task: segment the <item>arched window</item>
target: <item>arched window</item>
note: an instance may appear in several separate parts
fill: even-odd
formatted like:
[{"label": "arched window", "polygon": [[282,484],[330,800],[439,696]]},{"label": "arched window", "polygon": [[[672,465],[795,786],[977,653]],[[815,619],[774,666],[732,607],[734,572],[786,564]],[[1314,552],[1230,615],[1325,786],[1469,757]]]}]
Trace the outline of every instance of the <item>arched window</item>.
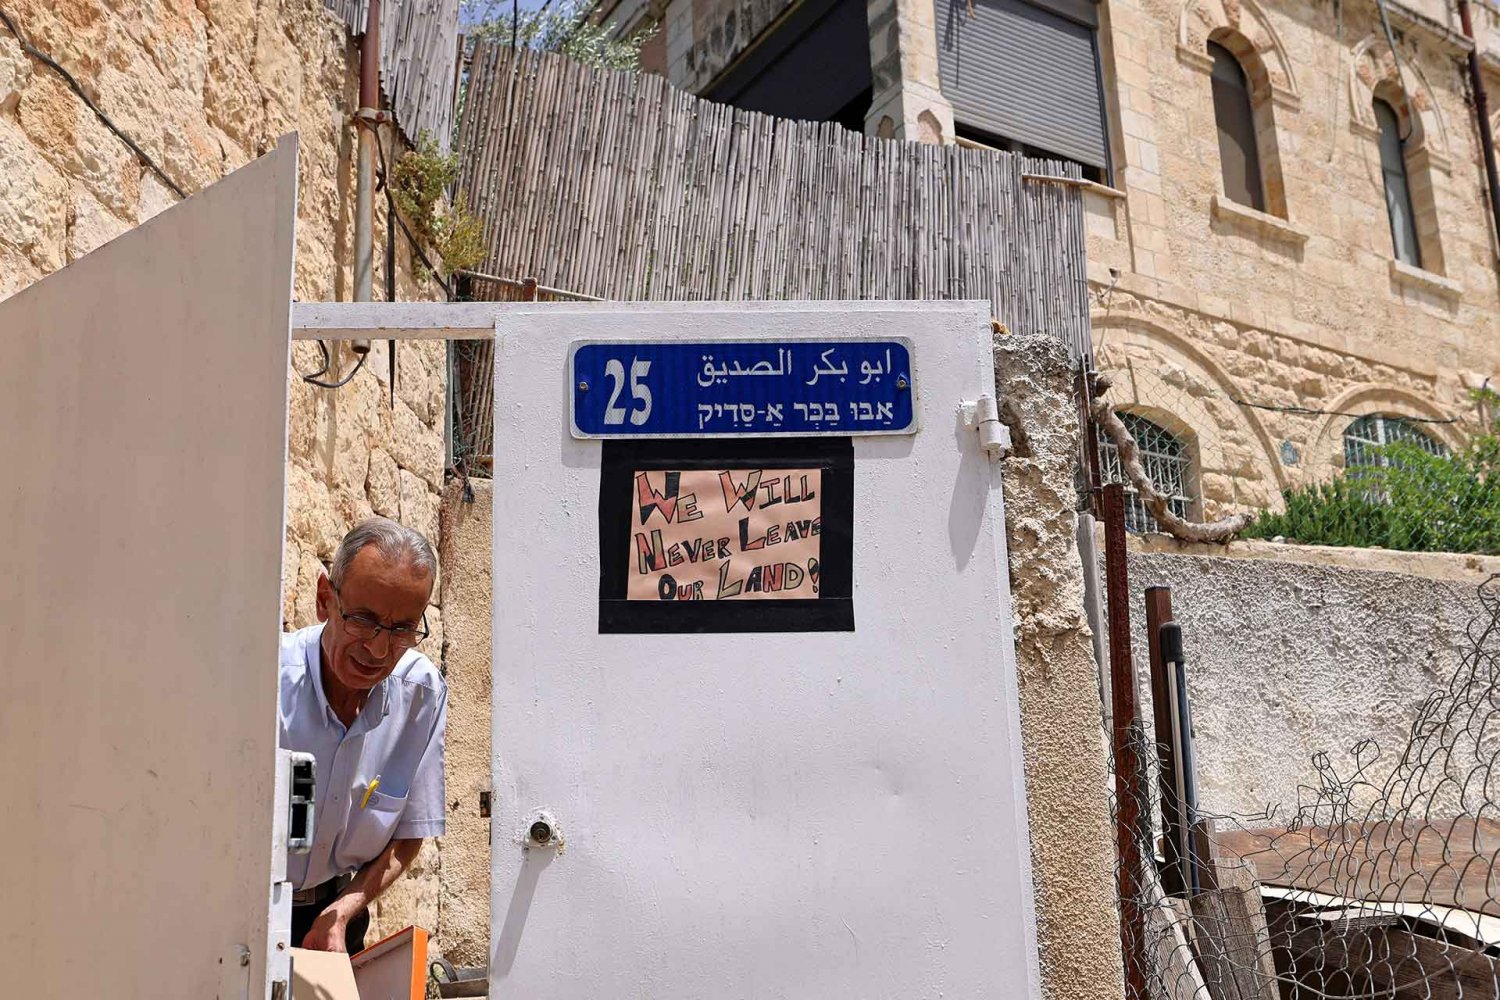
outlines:
[{"label": "arched window", "polygon": [[[1137,414],[1121,413],[1120,418],[1139,448],[1141,462],[1148,477],[1160,492],[1169,496],[1168,509],[1179,517],[1191,518],[1195,502],[1192,487],[1192,463],[1187,446],[1168,430]],[[1100,430],[1098,444],[1101,476],[1104,482],[1120,482],[1125,485],[1127,530],[1140,533],[1160,531],[1158,524],[1145,507],[1138,490],[1125,474],[1115,444]]]},{"label": "arched window", "polygon": [[1394,256],[1398,260],[1414,267],[1422,267],[1422,257],[1418,237],[1406,159],[1406,146],[1402,133],[1402,120],[1390,103],[1379,97],[1373,99],[1373,108],[1379,131],[1379,150]]},{"label": "arched window", "polygon": [[1208,41],[1207,49],[1213,63],[1211,74],[1213,103],[1217,130],[1224,193],[1227,198],[1261,212],[1266,210],[1265,186],[1262,177],[1250,83],[1242,65],[1228,49],[1214,41]]},{"label": "arched window", "polygon": [[1449,451],[1444,445],[1420,429],[1413,421],[1401,417],[1375,414],[1358,418],[1349,424],[1344,433],[1344,445],[1345,465],[1347,469],[1371,468],[1385,465],[1388,460],[1379,454],[1379,449],[1392,443],[1403,442],[1413,444],[1434,455],[1445,455]]}]

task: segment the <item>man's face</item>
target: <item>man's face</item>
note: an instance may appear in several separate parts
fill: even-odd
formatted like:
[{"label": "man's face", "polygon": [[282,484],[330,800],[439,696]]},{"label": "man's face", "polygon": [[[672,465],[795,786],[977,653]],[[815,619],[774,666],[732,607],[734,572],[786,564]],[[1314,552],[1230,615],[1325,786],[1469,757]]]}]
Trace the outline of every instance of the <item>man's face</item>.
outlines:
[{"label": "man's face", "polygon": [[337,592],[326,575],[320,577],[317,590],[317,611],[319,619],[327,623],[321,641],[324,662],[336,681],[349,689],[369,690],[390,674],[408,647],[394,641],[384,628],[371,639],[352,636],[344,615],[377,621],[385,626],[420,628],[433,583],[431,574],[415,567],[405,559],[392,561],[384,557],[376,546],[366,546],[355,555]]}]

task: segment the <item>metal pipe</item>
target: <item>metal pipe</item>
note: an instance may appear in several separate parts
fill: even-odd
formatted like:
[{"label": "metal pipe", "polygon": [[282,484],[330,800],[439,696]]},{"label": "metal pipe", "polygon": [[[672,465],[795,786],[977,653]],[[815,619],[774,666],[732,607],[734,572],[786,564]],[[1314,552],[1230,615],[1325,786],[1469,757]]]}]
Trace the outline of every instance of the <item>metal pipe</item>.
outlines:
[{"label": "metal pipe", "polygon": [[[366,29],[361,41],[359,107],[356,114],[357,158],[354,251],[354,301],[373,301],[373,239],[374,179],[377,135],[375,129],[378,119],[380,99],[379,76],[380,50],[380,0],[368,0]],[[351,347],[356,354],[367,354],[371,348],[368,338],[352,341]]]},{"label": "metal pipe", "polygon": [[1467,58],[1471,86],[1474,96],[1474,107],[1485,165],[1490,205],[1494,227],[1495,247],[1500,253],[1500,171],[1497,166],[1494,136],[1490,125],[1487,95],[1482,79],[1479,50],[1474,36],[1468,0],[1458,0],[1457,5],[1460,13],[1462,30],[1471,43]]},{"label": "metal pipe", "polygon": [[1083,512],[1077,515],[1075,535],[1084,577],[1084,607],[1090,628],[1097,669],[1097,675],[1104,730],[1106,734],[1113,733],[1113,710],[1110,677],[1105,638],[1107,625],[1100,585],[1099,560],[1095,517],[1091,513]]}]

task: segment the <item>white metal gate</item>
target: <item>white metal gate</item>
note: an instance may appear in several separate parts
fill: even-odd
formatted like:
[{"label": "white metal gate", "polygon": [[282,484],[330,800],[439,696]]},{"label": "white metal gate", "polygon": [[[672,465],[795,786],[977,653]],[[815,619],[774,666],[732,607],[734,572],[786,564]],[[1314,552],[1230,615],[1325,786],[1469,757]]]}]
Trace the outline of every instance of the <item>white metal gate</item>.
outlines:
[{"label": "white metal gate", "polygon": [[245,998],[266,996],[276,734],[276,694],[286,435],[286,390],[298,151],[291,137],[273,153],[0,304],[0,655],[6,688],[0,698],[0,760],[5,762],[5,819],[0,821],[0,950],[6,997]]},{"label": "white metal gate", "polygon": [[[492,996],[528,998],[880,998],[1037,996],[1037,978],[1013,644],[999,472],[959,416],[959,403],[994,391],[987,304],[926,302],[507,307],[496,331],[493,913]],[[907,338],[915,351],[920,429],[914,436],[853,438],[853,631],[602,635],[600,537],[610,515],[600,503],[602,444],[570,436],[569,343],[587,340],[776,340],[840,337]]]}]

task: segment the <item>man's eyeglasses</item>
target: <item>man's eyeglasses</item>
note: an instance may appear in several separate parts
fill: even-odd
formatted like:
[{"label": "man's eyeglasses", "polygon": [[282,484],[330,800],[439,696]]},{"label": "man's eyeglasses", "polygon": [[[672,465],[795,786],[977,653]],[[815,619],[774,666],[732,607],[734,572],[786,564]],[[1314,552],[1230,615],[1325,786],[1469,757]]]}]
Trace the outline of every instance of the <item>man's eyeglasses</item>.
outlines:
[{"label": "man's eyeglasses", "polygon": [[410,648],[427,638],[430,634],[424,611],[420,627],[404,625],[396,626],[386,626],[371,616],[363,613],[345,613],[342,608],[341,598],[336,589],[334,590],[336,602],[346,633],[357,640],[368,641],[377,638],[381,631],[388,632],[392,646],[400,648]]}]

